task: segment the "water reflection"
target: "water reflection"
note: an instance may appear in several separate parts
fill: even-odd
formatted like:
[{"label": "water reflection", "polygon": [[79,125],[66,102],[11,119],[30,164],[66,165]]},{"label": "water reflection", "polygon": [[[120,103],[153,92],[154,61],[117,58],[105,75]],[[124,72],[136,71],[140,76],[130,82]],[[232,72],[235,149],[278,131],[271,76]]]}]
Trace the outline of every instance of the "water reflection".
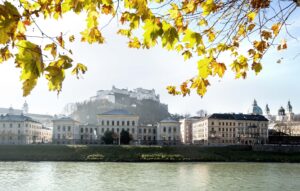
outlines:
[{"label": "water reflection", "polygon": [[274,191],[289,190],[299,190],[300,186],[300,164],[260,163],[85,163],[71,162],[67,163],[63,162],[0,162],[0,190],[11,191],[9,190],[39,191],[62,190],[66,191],[99,190],[103,191],[110,190],[124,190],[151,191],[162,190],[167,191],[171,190],[186,191],[194,191],[202,190],[206,191],[221,190],[270,190]]}]

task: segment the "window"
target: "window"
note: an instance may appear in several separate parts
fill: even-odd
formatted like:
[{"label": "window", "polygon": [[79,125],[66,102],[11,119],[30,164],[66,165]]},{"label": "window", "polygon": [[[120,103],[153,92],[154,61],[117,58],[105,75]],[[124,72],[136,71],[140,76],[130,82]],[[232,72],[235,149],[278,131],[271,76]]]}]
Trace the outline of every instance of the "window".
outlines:
[{"label": "window", "polygon": [[166,127],[163,127],[163,132],[166,132]]},{"label": "window", "polygon": [[142,133],[142,129],[139,129],[139,133],[141,134]]},{"label": "window", "polygon": [[109,126],[109,121],[107,121],[107,126]]},{"label": "window", "polygon": [[101,123],[102,126],[104,126],[104,120],[102,120]]},{"label": "window", "polygon": [[132,129],[132,133],[135,133],[135,129],[133,127]]},{"label": "window", "polygon": [[214,131],[214,130],[213,126],[211,130]]},{"label": "window", "polygon": [[117,121],[117,126],[119,126],[119,121]]},{"label": "window", "polygon": [[90,128],[90,133],[93,133],[93,128]]},{"label": "window", "polygon": [[95,133],[98,133],[97,128],[94,129]]},{"label": "window", "polygon": [[20,130],[18,130],[18,134],[20,134]]},{"label": "window", "polygon": [[212,121],[211,125],[214,125],[214,122]]},{"label": "window", "polygon": [[71,131],[71,126],[68,126],[68,131]]},{"label": "window", "polygon": [[126,125],[125,124],[124,120],[123,122],[122,120],[122,126]]},{"label": "window", "polygon": [[104,132],[104,128],[102,128],[101,130],[102,134]]},{"label": "window", "polygon": [[155,134],[156,133],[156,129],[153,129],[153,133]]},{"label": "window", "polygon": [[57,130],[60,131],[61,127],[59,126],[57,126]]},{"label": "window", "polygon": [[114,126],[114,121],[112,121],[112,126]]},{"label": "window", "polygon": [[117,128],[117,132],[119,132],[119,128]]},{"label": "window", "polygon": [[173,130],[174,134],[176,131],[176,127],[174,127]]},{"label": "window", "polygon": [[11,122],[9,126],[10,126],[10,127],[11,129],[13,125],[12,124]]},{"label": "window", "polygon": [[88,128],[85,128],[85,132],[88,133]]},{"label": "window", "polygon": [[226,126],[228,126],[228,122],[226,122]]},{"label": "window", "polygon": [[130,126],[130,121],[127,121],[127,126]]},{"label": "window", "polygon": [[21,126],[21,124],[18,124],[19,129]]},{"label": "window", "polygon": [[67,130],[66,129],[64,125],[63,127],[63,131]]},{"label": "window", "polygon": [[81,133],[85,132],[84,131],[83,127],[82,129],[81,127]]},{"label": "window", "polygon": [[60,134],[57,134],[57,139],[60,139]]},{"label": "window", "polygon": [[144,128],[144,133],[146,133],[146,128]]},{"label": "window", "polygon": [[169,127],[168,130],[169,133],[171,133],[171,127]]},{"label": "window", "polygon": [[132,121],[132,126],[135,126],[135,121]]}]

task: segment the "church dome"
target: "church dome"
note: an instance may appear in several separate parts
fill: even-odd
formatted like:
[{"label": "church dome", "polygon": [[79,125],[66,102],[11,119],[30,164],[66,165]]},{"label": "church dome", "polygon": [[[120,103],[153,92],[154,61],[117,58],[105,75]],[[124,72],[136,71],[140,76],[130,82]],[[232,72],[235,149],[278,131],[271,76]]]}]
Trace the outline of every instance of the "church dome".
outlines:
[{"label": "church dome", "polygon": [[278,115],[280,116],[284,116],[285,114],[285,109],[281,106],[278,111]]},{"label": "church dome", "polygon": [[254,100],[253,104],[251,106],[248,110],[248,114],[261,115],[263,114],[262,110],[257,104],[256,100]]}]

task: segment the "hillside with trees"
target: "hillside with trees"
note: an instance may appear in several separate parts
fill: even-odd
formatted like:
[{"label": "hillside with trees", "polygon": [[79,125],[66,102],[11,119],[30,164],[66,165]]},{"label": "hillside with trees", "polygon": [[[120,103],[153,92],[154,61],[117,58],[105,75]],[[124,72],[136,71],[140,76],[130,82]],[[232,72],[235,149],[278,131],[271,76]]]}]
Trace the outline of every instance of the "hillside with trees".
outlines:
[{"label": "hillside with trees", "polygon": [[134,114],[137,114],[140,118],[140,123],[145,124],[154,124],[159,121],[165,118],[170,117],[170,114],[166,105],[152,100],[142,100],[140,101],[135,99],[130,102],[122,103],[118,102],[116,103],[112,103],[106,100],[99,100],[79,102],[74,104],[74,111],[70,112],[70,116],[79,121],[86,123],[93,123],[93,124],[97,123],[97,115],[110,110],[115,109],[124,109]]}]

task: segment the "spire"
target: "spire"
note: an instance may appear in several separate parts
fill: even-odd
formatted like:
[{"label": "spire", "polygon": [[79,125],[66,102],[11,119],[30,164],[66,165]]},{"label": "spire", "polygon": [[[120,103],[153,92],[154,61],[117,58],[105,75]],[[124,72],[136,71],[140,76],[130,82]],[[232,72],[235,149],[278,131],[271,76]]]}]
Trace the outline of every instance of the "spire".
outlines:
[{"label": "spire", "polygon": [[270,110],[268,104],[266,104],[266,108],[265,109],[266,115],[270,115]]},{"label": "spire", "polygon": [[26,99],[25,101],[22,108],[23,112],[22,110],[23,114],[27,114],[29,110],[28,103],[27,105]]},{"label": "spire", "polygon": [[255,107],[257,104],[257,102],[255,98],[253,104]]},{"label": "spire", "polygon": [[287,111],[290,113],[292,113],[292,106],[290,102],[290,101],[289,99],[287,106]]}]

